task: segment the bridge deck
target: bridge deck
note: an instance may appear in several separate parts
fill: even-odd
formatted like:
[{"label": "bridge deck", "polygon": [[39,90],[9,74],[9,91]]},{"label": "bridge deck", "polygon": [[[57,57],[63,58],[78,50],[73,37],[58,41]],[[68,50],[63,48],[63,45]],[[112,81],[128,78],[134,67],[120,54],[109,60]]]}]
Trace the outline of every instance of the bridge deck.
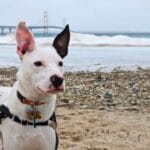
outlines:
[{"label": "bridge deck", "polygon": [[[31,29],[42,29],[49,28],[62,29],[64,27],[56,26],[27,26]],[[6,29],[10,29],[11,28],[12,29],[16,29],[16,26],[0,26],[0,29],[3,29],[1,28]]]},{"label": "bridge deck", "polygon": [[[42,33],[48,33],[48,29],[63,29],[63,27],[57,26],[27,26],[32,30],[39,29],[43,29],[44,32]],[[5,34],[7,30],[8,31],[10,32],[8,33],[11,33],[13,29],[14,31],[16,28],[16,26],[5,26],[1,25],[0,28],[1,31],[0,34]]]}]

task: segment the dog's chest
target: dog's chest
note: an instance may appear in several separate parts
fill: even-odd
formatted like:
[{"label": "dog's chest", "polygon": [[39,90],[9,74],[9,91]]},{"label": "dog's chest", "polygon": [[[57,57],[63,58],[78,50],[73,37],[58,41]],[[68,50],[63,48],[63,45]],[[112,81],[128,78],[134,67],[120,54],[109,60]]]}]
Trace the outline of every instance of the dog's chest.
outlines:
[{"label": "dog's chest", "polygon": [[[28,150],[26,149],[33,150],[47,150],[51,149],[53,146],[55,142],[56,141],[52,141],[55,139],[55,132],[52,128],[48,127],[37,127],[35,128],[31,126],[23,126],[16,123],[8,119],[7,120],[3,122],[2,128],[3,134],[3,139],[5,142],[5,147],[9,146],[11,146],[5,149],[12,150]],[[8,138],[9,136],[9,140]],[[51,148],[50,147],[51,144]]]},{"label": "dog's chest", "polygon": [[48,143],[46,143],[45,137],[43,135],[39,134],[35,134],[35,135],[25,137],[24,135],[17,135],[14,137],[15,147],[20,150],[29,150],[27,149],[31,150],[29,149],[36,150],[44,150],[48,149],[49,145],[48,147]]}]

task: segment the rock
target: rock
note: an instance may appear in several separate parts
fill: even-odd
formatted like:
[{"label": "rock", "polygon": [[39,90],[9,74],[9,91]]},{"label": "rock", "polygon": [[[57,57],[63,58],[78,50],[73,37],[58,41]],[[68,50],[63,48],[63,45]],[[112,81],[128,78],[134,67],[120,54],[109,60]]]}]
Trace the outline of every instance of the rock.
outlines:
[{"label": "rock", "polygon": [[104,96],[104,101],[107,102],[112,102],[113,101],[112,98],[113,97],[112,94],[113,93],[107,92],[105,94],[104,92],[103,98]]},{"label": "rock", "polygon": [[139,94],[140,90],[138,87],[133,87],[132,89],[133,93],[137,94],[138,92]]},{"label": "rock", "polygon": [[87,109],[89,107],[87,105],[83,105],[79,107],[82,109]]}]

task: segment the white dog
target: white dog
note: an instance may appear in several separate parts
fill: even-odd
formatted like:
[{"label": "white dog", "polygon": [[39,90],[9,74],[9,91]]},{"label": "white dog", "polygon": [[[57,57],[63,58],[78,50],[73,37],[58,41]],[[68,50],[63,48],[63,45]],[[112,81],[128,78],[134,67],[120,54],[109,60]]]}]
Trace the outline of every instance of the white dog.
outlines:
[{"label": "white dog", "polygon": [[67,25],[63,31],[54,39],[53,45],[48,48],[39,48],[36,44],[32,33],[26,26],[24,22],[20,22],[17,28],[16,36],[17,42],[17,52],[21,59],[22,64],[17,74],[17,81],[13,87],[10,93],[5,96],[1,98],[2,105],[0,107],[0,130],[2,135],[3,143],[3,149],[6,150],[53,150],[57,149],[58,142],[55,128],[56,124],[55,112],[56,96],[57,93],[64,90],[63,64],[62,59],[67,55],[70,36],[69,26]]}]

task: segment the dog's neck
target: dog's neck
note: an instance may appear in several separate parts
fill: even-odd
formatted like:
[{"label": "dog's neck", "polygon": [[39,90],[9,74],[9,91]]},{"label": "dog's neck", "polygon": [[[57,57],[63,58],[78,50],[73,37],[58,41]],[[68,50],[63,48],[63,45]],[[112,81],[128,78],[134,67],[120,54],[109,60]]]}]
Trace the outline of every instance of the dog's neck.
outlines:
[{"label": "dog's neck", "polygon": [[37,93],[37,92],[30,88],[31,87],[26,88],[18,81],[17,81],[14,86],[10,95],[12,95],[7,103],[7,107],[8,106],[11,112],[23,119],[28,120],[27,113],[28,111],[32,111],[32,106],[28,105],[22,103],[17,96],[17,91],[18,91],[25,96],[25,97],[34,101],[41,101],[46,103],[44,104],[39,106],[35,106],[35,109],[40,112],[42,116],[41,119],[38,119],[37,122],[40,121],[44,121],[49,119],[52,115],[55,110],[56,100],[56,95],[41,95]]}]

